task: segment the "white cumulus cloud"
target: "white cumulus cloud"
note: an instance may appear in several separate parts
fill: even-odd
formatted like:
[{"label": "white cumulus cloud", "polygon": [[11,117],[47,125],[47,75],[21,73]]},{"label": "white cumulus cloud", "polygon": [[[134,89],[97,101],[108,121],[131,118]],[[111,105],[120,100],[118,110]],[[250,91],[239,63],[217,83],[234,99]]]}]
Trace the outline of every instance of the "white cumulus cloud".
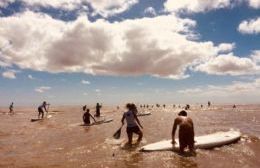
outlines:
[{"label": "white cumulus cloud", "polygon": [[211,85],[200,87],[191,88],[182,90],[179,90],[178,93],[190,95],[192,94],[197,96],[202,95],[206,96],[215,97],[221,96],[219,97],[226,96],[224,97],[229,96],[239,95],[243,94],[245,97],[245,95],[249,95],[251,96],[254,94],[259,95],[260,91],[260,79],[258,78],[256,79],[248,82],[238,81],[234,81],[230,84],[224,85]]},{"label": "white cumulus cloud", "polygon": [[259,34],[260,32],[260,17],[259,17],[255,19],[245,20],[240,23],[238,27],[238,31],[244,34]]},{"label": "white cumulus cloud", "polygon": [[54,73],[63,72],[81,72],[100,75],[123,75],[125,76],[148,75],[166,78],[180,79],[187,78],[186,70],[190,67],[216,56],[220,53],[229,51],[234,48],[234,44],[224,43],[217,45],[210,41],[199,42],[201,41],[190,40],[190,36],[194,36],[194,29],[197,23],[193,20],[180,18],[174,15],[158,16],[151,18],[143,18],[111,23],[104,20],[98,20],[94,22],[90,22],[87,17],[81,16],[74,21],[68,22],[64,22],[60,20],[56,20],[45,14],[37,13],[26,11],[26,12],[7,17],[0,18],[0,45],[10,41],[10,46],[3,51],[0,58],[3,62],[18,66],[22,69],[29,69],[39,71],[45,71]]},{"label": "white cumulus cloud", "polygon": [[0,7],[4,7],[9,6],[7,5],[16,1],[14,0],[1,0],[0,3]]},{"label": "white cumulus cloud", "polygon": [[231,7],[233,2],[232,0],[167,0],[164,4],[165,10],[172,12],[186,12],[190,13],[205,12],[211,10],[224,8]]},{"label": "white cumulus cloud", "polygon": [[16,79],[16,73],[19,71],[13,70],[8,70],[4,72],[3,71],[2,76],[5,78],[12,79]]},{"label": "white cumulus cloud", "polygon": [[144,10],[144,14],[147,15],[156,16],[157,15],[155,9],[152,7],[148,7]]},{"label": "white cumulus cloud", "polygon": [[29,73],[28,78],[34,80],[32,79],[36,79],[31,75]]},{"label": "white cumulus cloud", "polygon": [[250,56],[255,63],[260,64],[260,50],[254,50],[251,55],[252,56]]},{"label": "white cumulus cloud", "polygon": [[229,53],[229,54],[220,55],[211,59],[204,63],[197,66],[195,69],[199,71],[205,72],[209,74],[224,75],[243,75],[250,74],[259,73],[259,66],[255,63],[253,59],[245,57],[243,58],[238,57],[233,55],[233,53]]},{"label": "white cumulus cloud", "polygon": [[51,87],[47,86],[43,86],[35,88],[35,91],[39,93],[43,93],[51,89]]},{"label": "white cumulus cloud", "polygon": [[[127,10],[140,1],[136,0],[17,0],[22,2],[26,5],[32,8],[33,7],[37,8],[40,7],[50,7],[58,9],[69,10],[84,9],[88,9],[88,5],[90,5],[93,9],[95,14],[99,14],[105,17],[121,13]],[[16,0],[1,0],[0,3],[0,7],[4,7],[11,3],[12,3]]]},{"label": "white cumulus cloud", "polygon": [[260,0],[247,0],[249,4],[249,6],[255,8],[255,9],[259,9],[260,7]]},{"label": "white cumulus cloud", "polygon": [[89,81],[83,80],[80,82],[83,84],[88,84],[89,86],[90,82]]}]

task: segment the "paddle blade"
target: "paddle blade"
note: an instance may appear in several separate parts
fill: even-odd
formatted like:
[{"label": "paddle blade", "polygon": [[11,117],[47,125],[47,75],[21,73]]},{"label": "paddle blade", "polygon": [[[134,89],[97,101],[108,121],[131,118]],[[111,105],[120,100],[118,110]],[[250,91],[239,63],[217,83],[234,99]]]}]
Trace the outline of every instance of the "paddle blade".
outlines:
[{"label": "paddle blade", "polygon": [[114,134],[113,136],[115,139],[119,139],[121,135],[121,126]]}]

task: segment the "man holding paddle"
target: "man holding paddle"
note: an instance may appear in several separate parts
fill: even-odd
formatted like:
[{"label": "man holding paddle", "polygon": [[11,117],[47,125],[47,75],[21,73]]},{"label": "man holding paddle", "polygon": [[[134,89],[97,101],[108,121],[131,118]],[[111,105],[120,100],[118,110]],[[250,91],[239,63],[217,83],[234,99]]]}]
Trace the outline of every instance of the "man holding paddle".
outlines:
[{"label": "man holding paddle", "polygon": [[39,111],[38,118],[40,118],[40,115],[42,119],[44,116],[44,111],[43,111],[44,109],[47,114],[48,111],[46,107],[47,105],[49,108],[49,104],[45,103],[47,102],[45,100],[38,108],[38,113]]},{"label": "man holding paddle", "polygon": [[126,118],[127,125],[127,129],[126,129],[128,137],[128,144],[131,145],[132,145],[132,139],[133,133],[134,133],[138,134],[138,138],[137,143],[138,143],[142,140],[143,134],[139,127],[143,128],[138,118],[137,117],[136,113],[137,109],[135,105],[136,104],[132,104],[128,103],[126,106],[126,107],[128,110],[128,111],[124,113],[121,121],[122,123],[122,125],[124,125],[124,121]]},{"label": "man holding paddle", "polygon": [[96,124],[96,121],[94,117],[90,114],[89,109],[86,109],[86,106],[87,105],[83,106],[83,110],[84,112],[83,117],[83,121],[85,125],[90,125],[91,124],[90,121],[90,116],[94,121]]}]

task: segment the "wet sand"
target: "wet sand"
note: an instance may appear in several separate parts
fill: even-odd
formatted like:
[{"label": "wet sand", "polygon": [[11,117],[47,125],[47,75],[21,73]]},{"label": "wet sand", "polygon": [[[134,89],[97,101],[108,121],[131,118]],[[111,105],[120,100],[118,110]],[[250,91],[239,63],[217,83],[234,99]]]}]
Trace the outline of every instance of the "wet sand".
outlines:
[{"label": "wet sand", "polygon": [[[126,139],[125,127],[122,128],[121,140],[114,140],[112,137],[113,133],[120,127],[120,121],[124,110],[122,107],[118,110],[114,107],[103,107],[100,112],[107,118],[114,118],[113,122],[87,127],[78,126],[82,123],[82,114],[81,107],[77,106],[70,106],[50,107],[52,118],[41,121],[33,122],[29,120],[38,116],[34,108],[21,108],[15,109],[15,115],[9,115],[2,112],[8,112],[8,108],[0,108],[0,167],[33,168],[31,167],[42,168],[87,167],[92,168],[113,167],[128,168],[151,167],[182,167],[193,168],[200,167],[205,168],[212,167],[216,168],[231,167],[256,168],[260,165],[259,157],[260,153],[260,105],[238,105],[236,109],[232,109],[231,105],[221,105],[202,109],[192,106],[188,114],[194,121],[196,135],[202,135],[219,131],[225,131],[232,128],[241,130],[243,136],[238,143],[209,150],[197,150],[197,156],[193,157],[184,157],[170,151],[166,152],[152,152],[148,153],[138,152],[138,148],[129,149],[125,150],[120,148],[120,143],[122,139]],[[162,140],[171,138],[171,131],[174,119],[180,110],[171,106],[166,106],[166,108],[159,108],[141,109],[138,111],[150,111],[153,115],[139,117],[144,127],[144,139],[140,146]],[[94,114],[94,108],[92,108],[90,113]]]}]

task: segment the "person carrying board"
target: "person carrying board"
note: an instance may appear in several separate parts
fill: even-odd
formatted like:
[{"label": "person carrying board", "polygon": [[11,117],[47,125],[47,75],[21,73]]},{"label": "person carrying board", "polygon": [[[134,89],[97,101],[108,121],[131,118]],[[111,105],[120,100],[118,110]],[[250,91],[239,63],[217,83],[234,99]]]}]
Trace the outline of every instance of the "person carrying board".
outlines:
[{"label": "person carrying board", "polygon": [[86,104],[84,107],[83,105],[83,110],[85,113],[83,115],[83,121],[85,125],[90,125],[90,116],[94,121],[95,122],[96,122],[95,118],[89,113],[89,109],[86,109]]},{"label": "person carrying board", "polygon": [[193,122],[191,118],[187,117],[187,112],[183,110],[178,113],[178,117],[175,119],[172,131],[172,144],[174,144],[176,143],[175,138],[175,134],[178,124],[179,126],[179,137],[180,153],[184,153],[184,149],[187,147],[189,147],[190,152],[194,152],[194,131]]},{"label": "person carrying board", "polygon": [[131,104],[129,102],[126,106],[126,107],[128,110],[128,111],[124,113],[122,118],[121,121],[123,126],[124,124],[124,120],[126,120],[127,126],[126,130],[128,137],[128,144],[131,145],[132,145],[132,139],[133,133],[134,133],[138,134],[138,138],[137,143],[138,143],[142,140],[143,134],[139,127],[143,128],[140,122],[135,113],[136,112],[136,108],[135,104]]}]

